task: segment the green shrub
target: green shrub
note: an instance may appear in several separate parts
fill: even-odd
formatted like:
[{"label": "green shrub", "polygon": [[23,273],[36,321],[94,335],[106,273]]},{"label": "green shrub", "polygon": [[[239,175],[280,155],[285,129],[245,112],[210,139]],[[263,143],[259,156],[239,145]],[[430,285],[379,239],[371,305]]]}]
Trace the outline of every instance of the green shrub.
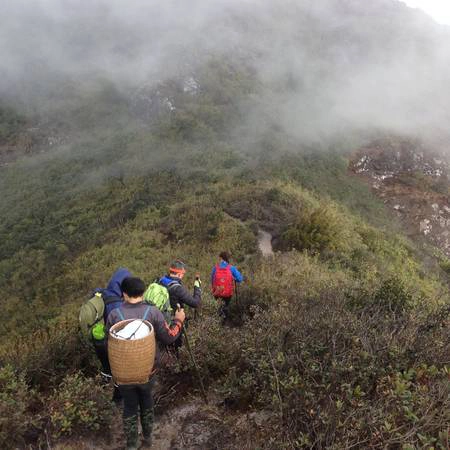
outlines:
[{"label": "green shrub", "polygon": [[90,378],[85,378],[81,373],[77,373],[66,376],[58,387],[48,399],[47,405],[51,432],[53,436],[58,437],[62,435],[71,435],[98,431],[108,429],[110,425],[112,417],[112,408],[110,400],[110,394],[106,388],[99,385],[98,380]]},{"label": "green shrub", "polygon": [[[359,282],[341,279],[322,263],[307,257],[299,258],[293,253],[273,261],[274,269],[269,279],[273,281],[277,273],[284,273],[288,279],[267,286],[269,297],[278,299],[262,309],[255,305],[254,319],[245,325],[234,342],[239,349],[228,374],[223,380],[227,406],[254,410],[270,410],[272,414],[272,438],[276,440],[274,447],[284,448],[284,443],[289,442],[291,447],[346,448],[362,441],[367,448],[382,448],[386,442],[391,442],[393,447],[407,445],[417,448],[422,442],[445,449],[449,406],[448,355],[446,324],[449,318],[444,314],[426,316],[412,308],[410,294],[399,280],[388,280],[367,293],[365,308],[355,309],[347,307],[346,289]],[[399,400],[395,385],[403,392],[399,378],[409,377],[403,397]],[[303,279],[291,267],[306,271],[309,275]],[[427,366],[429,361],[441,361],[440,367]],[[225,337],[232,341],[235,336],[231,333]],[[260,270],[268,275],[265,264]],[[257,280],[260,285],[265,286],[264,280]]]},{"label": "green shrub", "polygon": [[0,105],[0,144],[4,143],[11,139],[15,138],[22,129],[26,123],[26,119],[15,111],[13,109]]},{"label": "green shrub", "polygon": [[220,222],[224,220],[224,215],[222,211],[217,208],[209,207],[203,204],[194,203],[184,205],[176,209],[173,213],[171,217],[167,219],[163,226],[164,233],[170,238],[180,243],[185,239],[191,239],[198,242],[207,243],[218,238]]},{"label": "green shrub", "polygon": [[73,316],[69,318],[63,316],[48,323],[48,327],[27,336],[17,338],[3,344],[0,348],[0,361],[4,364],[10,364],[26,374],[32,386],[46,389],[51,386],[66,373],[82,368],[86,371],[92,373],[95,366],[95,361],[92,350],[88,344],[82,340],[79,334],[78,322]]},{"label": "green shrub", "polygon": [[241,286],[238,285],[236,293],[230,304],[229,313],[230,323],[235,326],[240,326],[247,320],[252,319],[255,313],[255,306],[258,309],[267,309],[271,303],[278,301],[274,296],[276,297],[276,293],[266,287],[244,284]]},{"label": "green shrub", "polygon": [[439,262],[440,267],[445,273],[450,274],[450,259],[446,258],[441,258],[440,263]]},{"label": "green shrub", "polygon": [[[148,281],[163,273],[172,257],[184,259],[190,268],[185,283],[191,288],[193,272],[200,269],[206,286],[209,272],[220,250],[228,250],[248,280],[239,290],[239,302],[232,301],[230,326],[222,327],[213,302],[205,291],[202,317],[187,329],[191,346],[207,387],[218,391],[226,406],[249,412],[269,412],[270,426],[255,433],[251,426],[244,432],[255,437],[252,448],[370,448],[445,445],[448,399],[449,324],[446,309],[433,310],[433,303],[448,302],[447,288],[425,271],[407,240],[368,225],[351,211],[371,217],[373,222],[386,224],[381,202],[371,195],[368,187],[347,176],[347,162],[339,156],[315,153],[278,160],[279,144],[288,152],[292,144],[288,139],[272,139],[272,130],[263,138],[267,152],[260,161],[257,153],[248,152],[248,165],[237,141],[226,142],[226,126],[246,77],[224,67],[200,82],[202,92],[176,101],[177,111],[151,127],[106,129],[38,161],[3,168],[0,189],[5,192],[0,207],[4,219],[0,228],[0,287],[15,287],[3,304],[7,320],[1,325],[0,363],[13,365],[21,375],[6,372],[1,419],[20,445],[32,441],[44,422],[54,437],[92,431],[108,426],[110,407],[106,391],[84,375],[93,374],[97,364],[91,348],[79,339],[76,316],[80,303],[92,287],[105,285],[112,272],[121,264]],[[175,368],[169,368],[160,379],[183,392],[198,392],[198,382],[188,353],[183,349]],[[125,105],[122,95],[108,88],[91,97],[102,103],[98,108],[75,106],[75,122],[90,129],[96,125],[91,118],[114,102],[119,110],[111,112],[115,117]],[[260,229],[270,231],[281,250],[289,250],[266,259],[260,257],[255,237]],[[30,413],[36,411],[34,403],[49,404],[36,425],[30,421]],[[208,84],[219,88],[216,105],[206,91]]]},{"label": "green shrub", "polygon": [[407,290],[402,280],[396,277],[392,277],[384,281],[375,294],[373,298],[373,304],[379,306],[389,312],[402,312],[408,309],[412,306],[413,297]]},{"label": "green shrub", "polygon": [[282,235],[282,239],[287,247],[294,248],[300,250],[308,250],[313,253],[322,252],[326,250],[332,251],[337,249],[337,245],[339,233],[338,227],[331,211],[323,208],[318,208],[310,212],[306,212],[299,216],[297,220],[287,228]]},{"label": "green shrub", "polygon": [[295,219],[286,225],[281,233],[280,242],[282,249],[296,249],[302,251],[307,251],[312,254],[318,254],[325,259],[329,259],[333,258],[351,263],[353,253],[365,250],[362,240],[359,234],[359,229],[364,225],[359,220],[350,216],[347,211],[339,207],[330,201],[322,201],[316,205],[303,208],[296,216]]},{"label": "green shrub", "polygon": [[30,389],[23,374],[14,370],[9,364],[7,366],[0,368],[0,447],[5,450],[14,448],[25,445],[25,440],[35,433],[40,424],[41,416],[36,413],[36,395],[34,391]]},{"label": "green shrub", "polygon": [[[200,367],[200,371],[206,384],[208,384],[222,377],[228,372],[230,365],[232,366],[237,356],[234,348],[235,339],[228,340],[222,326],[220,325],[218,317],[214,314],[203,318],[197,323],[188,329],[189,342],[194,353],[194,356]],[[182,354],[182,360],[184,369],[194,374],[194,368],[187,352],[185,350]],[[194,379],[193,384],[198,388],[198,382]],[[207,336],[207,342],[204,341]]]}]

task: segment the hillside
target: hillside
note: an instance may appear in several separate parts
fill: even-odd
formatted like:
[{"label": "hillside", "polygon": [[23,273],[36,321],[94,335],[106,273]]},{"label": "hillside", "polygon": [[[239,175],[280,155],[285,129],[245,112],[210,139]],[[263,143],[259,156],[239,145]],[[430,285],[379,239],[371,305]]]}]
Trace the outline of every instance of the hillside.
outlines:
[{"label": "hillside", "polygon": [[434,145],[408,139],[401,139],[394,138],[373,142],[369,145],[358,150],[351,165],[351,170],[369,182],[377,196],[381,198],[387,206],[392,209],[403,224],[404,231],[413,239],[424,237],[424,241],[436,248],[436,255],[440,254],[445,255],[443,262],[444,268],[446,257],[450,256],[449,228],[450,223],[448,215],[450,211],[448,200],[449,188],[448,152],[446,143]]},{"label": "hillside", "polygon": [[[160,373],[157,392],[155,448],[211,449],[352,448],[448,448],[450,415],[449,228],[448,131],[448,48],[440,44],[449,31],[397,1],[377,0],[363,6],[356,0],[314,2],[262,2],[258,10],[252,2],[194,2],[190,5],[143,5],[95,2],[88,13],[71,4],[70,17],[58,8],[46,9],[45,2],[32,13],[21,0],[0,12],[1,34],[7,39],[0,88],[0,283],[4,319],[0,325],[0,448],[121,448],[120,411],[110,404],[111,387],[100,385],[96,357],[78,331],[78,309],[96,286],[105,286],[116,267],[125,267],[148,283],[166,271],[168,262],[177,257],[188,263],[187,285],[191,287],[195,272],[201,272],[205,289],[202,312],[189,323],[189,340],[211,401],[203,406],[194,369],[186,349]],[[210,269],[224,248],[246,276],[228,326],[222,326],[208,286]],[[29,25],[30,36],[18,41],[13,21]]]}]

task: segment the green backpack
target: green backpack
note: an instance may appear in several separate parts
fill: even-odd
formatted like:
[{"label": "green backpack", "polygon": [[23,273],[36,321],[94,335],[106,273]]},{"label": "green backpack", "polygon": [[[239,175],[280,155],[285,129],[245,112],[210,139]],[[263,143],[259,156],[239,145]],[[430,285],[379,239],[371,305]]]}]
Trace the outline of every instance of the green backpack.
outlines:
[{"label": "green backpack", "polygon": [[105,338],[105,329],[104,316],[105,304],[103,299],[101,293],[95,293],[95,295],[88,300],[81,306],[79,314],[80,327],[83,333],[84,334],[96,340],[101,340]]},{"label": "green backpack", "polygon": [[145,302],[154,306],[162,312],[167,323],[171,323],[173,310],[170,304],[169,295],[169,290],[172,286],[180,284],[176,281],[173,281],[166,287],[162,285],[156,280],[155,282],[151,283],[147,289],[144,294],[144,300]]}]

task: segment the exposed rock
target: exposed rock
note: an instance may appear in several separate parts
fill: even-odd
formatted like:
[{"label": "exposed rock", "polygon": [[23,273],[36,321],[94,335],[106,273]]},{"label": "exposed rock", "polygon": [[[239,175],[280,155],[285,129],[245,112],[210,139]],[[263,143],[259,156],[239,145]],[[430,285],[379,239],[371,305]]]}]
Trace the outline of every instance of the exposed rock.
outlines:
[{"label": "exposed rock", "polygon": [[180,78],[164,82],[151,82],[143,85],[135,91],[131,99],[131,110],[134,115],[149,125],[156,119],[164,114],[169,114],[175,111],[180,100],[180,96],[187,95],[196,95],[200,89],[200,85],[193,75],[184,79]]},{"label": "exposed rock", "polygon": [[430,233],[432,229],[432,225],[430,224],[430,220],[426,219],[420,221],[420,232],[421,232],[425,235],[429,234]]},{"label": "exposed rock", "polygon": [[420,141],[405,139],[392,138],[376,141],[358,150],[350,164],[350,169],[356,174],[369,182],[377,195],[383,199],[384,203],[395,211],[403,224],[407,233],[412,237],[420,235],[425,237],[427,241],[441,249],[450,257],[450,201],[448,195],[450,188],[449,176],[450,172],[449,160],[445,153],[445,147],[438,150],[428,147]]},{"label": "exposed rock", "polygon": [[175,102],[172,95],[169,94],[170,90],[169,86],[161,85],[156,87],[153,84],[141,86],[133,95],[131,101],[131,110],[135,116],[136,116],[146,123],[150,123],[162,114],[172,112],[176,109]]},{"label": "exposed rock", "polygon": [[358,150],[351,164],[352,171],[359,174],[364,173],[379,181],[391,178],[401,173],[407,173],[420,172],[426,175],[434,177],[448,176],[449,172],[449,164],[443,154],[438,156],[434,155],[430,149],[425,148],[423,143],[417,140],[403,139],[380,139]]},{"label": "exposed rock", "polygon": [[8,142],[0,143],[0,167],[4,167],[23,157],[26,157],[45,152],[55,147],[65,144],[69,141],[69,137],[64,135],[53,127],[46,125],[35,124],[34,126],[24,126],[14,138]]},{"label": "exposed rock", "polygon": [[198,82],[196,81],[194,77],[190,76],[192,77],[190,77],[184,81],[183,90],[186,93],[192,94],[192,95],[196,94],[199,90],[200,86]]}]

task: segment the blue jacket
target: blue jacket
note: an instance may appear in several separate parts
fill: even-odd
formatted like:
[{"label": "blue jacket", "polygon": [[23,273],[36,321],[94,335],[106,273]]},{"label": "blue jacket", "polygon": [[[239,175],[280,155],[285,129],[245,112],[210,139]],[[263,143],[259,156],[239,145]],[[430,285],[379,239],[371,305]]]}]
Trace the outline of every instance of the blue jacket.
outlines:
[{"label": "blue jacket", "polygon": [[[243,276],[235,266],[230,266],[231,271],[233,278],[235,282],[239,283],[243,281]],[[211,284],[213,281],[216,270],[216,266],[214,266],[211,273]],[[228,266],[230,264],[228,263],[224,261],[223,260],[220,264],[220,268],[224,268]]]},{"label": "blue jacket", "polygon": [[119,268],[112,276],[106,288],[98,288],[94,290],[94,294],[98,292],[102,294],[102,297],[105,303],[104,319],[106,320],[110,312],[121,305],[123,301],[121,286],[122,281],[126,278],[132,276],[128,269],[124,268]]}]

